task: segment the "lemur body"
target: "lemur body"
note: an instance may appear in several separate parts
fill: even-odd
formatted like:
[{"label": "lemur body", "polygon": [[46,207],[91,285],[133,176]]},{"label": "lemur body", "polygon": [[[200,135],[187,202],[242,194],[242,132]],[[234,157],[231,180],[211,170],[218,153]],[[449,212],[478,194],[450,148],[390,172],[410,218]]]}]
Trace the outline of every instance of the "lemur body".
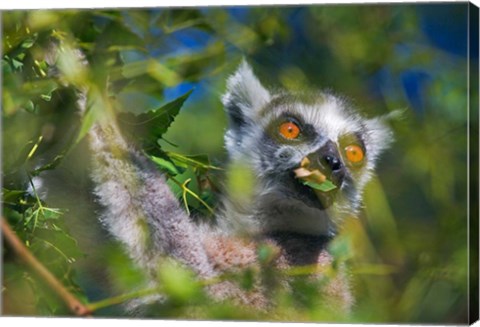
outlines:
[{"label": "lemur body", "polygon": [[[240,164],[247,168],[254,178],[253,192],[247,201],[239,200],[234,196],[225,201],[216,226],[198,225],[191,220],[167,185],[165,177],[138,149],[126,142],[116,124],[109,121],[100,121],[91,129],[89,136],[93,159],[92,174],[99,202],[106,208],[101,220],[113,235],[123,243],[134,261],[153,275],[163,257],[169,256],[188,266],[202,279],[214,278],[229,270],[258,265],[257,248],[259,244],[268,244],[279,253],[272,263],[281,268],[302,265],[328,266],[333,261],[326,249],[329,240],[335,235],[337,227],[345,217],[356,214],[360,204],[362,190],[374,168],[376,158],[388,144],[391,137],[390,132],[380,119],[364,119],[351,109],[345,101],[328,93],[306,94],[271,93],[262,86],[248,65],[244,61],[235,74],[229,78],[223,102],[229,119],[225,140],[231,164]],[[230,281],[209,287],[210,293],[218,299],[233,298],[244,304],[266,307],[269,302],[260,287],[253,292],[247,293]],[[334,192],[316,192],[299,182],[293,173],[305,157],[337,186]],[[353,301],[345,275],[329,281],[324,293],[344,312],[348,311]],[[345,149],[353,144],[365,155],[360,162],[349,163]],[[79,103],[85,107],[85,98]]]}]

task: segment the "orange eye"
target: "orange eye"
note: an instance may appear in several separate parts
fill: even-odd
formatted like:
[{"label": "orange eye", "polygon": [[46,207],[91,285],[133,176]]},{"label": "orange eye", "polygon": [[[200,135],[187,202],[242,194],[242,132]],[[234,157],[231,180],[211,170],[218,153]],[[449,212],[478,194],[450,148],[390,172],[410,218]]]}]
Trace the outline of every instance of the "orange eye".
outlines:
[{"label": "orange eye", "polygon": [[347,160],[354,164],[357,164],[361,162],[364,158],[364,154],[363,150],[360,146],[352,144],[345,147],[345,149],[344,149]]},{"label": "orange eye", "polygon": [[300,129],[295,123],[291,122],[285,122],[280,125],[279,129],[279,133],[285,138],[289,140],[291,140],[295,139],[299,136],[300,132]]}]

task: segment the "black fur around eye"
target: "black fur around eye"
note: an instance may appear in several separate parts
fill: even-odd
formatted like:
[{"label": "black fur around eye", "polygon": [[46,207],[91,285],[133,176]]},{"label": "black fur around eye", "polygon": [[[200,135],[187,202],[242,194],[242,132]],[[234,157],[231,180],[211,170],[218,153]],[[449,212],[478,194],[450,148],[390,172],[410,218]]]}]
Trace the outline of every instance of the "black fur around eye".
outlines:
[{"label": "black fur around eye", "polygon": [[343,135],[339,137],[339,145],[342,149],[343,148],[349,145],[356,145],[360,147],[363,151],[365,153],[366,151],[364,143],[361,137],[356,133],[352,133],[354,134],[349,134]]}]

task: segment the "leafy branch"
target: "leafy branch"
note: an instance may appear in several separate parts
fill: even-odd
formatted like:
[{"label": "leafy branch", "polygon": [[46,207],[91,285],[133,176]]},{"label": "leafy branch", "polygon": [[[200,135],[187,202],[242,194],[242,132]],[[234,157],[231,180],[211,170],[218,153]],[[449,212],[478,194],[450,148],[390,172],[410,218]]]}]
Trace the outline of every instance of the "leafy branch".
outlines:
[{"label": "leafy branch", "polygon": [[[168,297],[188,299],[190,294],[204,288],[226,281],[237,281],[242,288],[251,289],[255,284],[255,279],[261,278],[262,274],[272,268],[271,264],[275,259],[278,253],[270,246],[266,245],[260,246],[257,250],[259,265],[243,268],[237,271],[226,272],[213,278],[198,280],[188,270],[169,261],[165,261],[159,268],[158,275],[160,286],[147,288],[111,297],[95,302],[83,303],[71,293],[64,286],[27,248],[10,227],[2,216],[1,228],[6,241],[20,259],[40,277],[59,297],[67,306],[71,312],[77,316],[88,316],[101,309],[112,306],[121,304],[134,299],[138,299],[154,295],[164,294]],[[275,268],[278,273],[290,278],[321,274],[334,279],[336,271],[333,266],[321,266],[314,264],[283,269]],[[368,265],[361,267],[357,267],[358,273],[378,275],[388,274],[392,272],[392,267],[385,265]]]},{"label": "leafy branch", "polygon": [[52,273],[33,256],[27,248],[10,227],[5,218],[2,217],[1,222],[1,229],[6,241],[21,260],[35,272],[64,302],[72,313],[78,316],[86,316],[91,314],[91,311],[64,287]]}]

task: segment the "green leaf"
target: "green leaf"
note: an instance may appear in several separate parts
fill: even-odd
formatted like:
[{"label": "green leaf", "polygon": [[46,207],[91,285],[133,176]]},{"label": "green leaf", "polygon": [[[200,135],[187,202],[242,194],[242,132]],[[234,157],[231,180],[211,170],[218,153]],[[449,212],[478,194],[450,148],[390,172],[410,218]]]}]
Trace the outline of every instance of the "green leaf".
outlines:
[{"label": "green leaf", "polygon": [[76,86],[82,86],[86,83],[87,79],[87,70],[81,59],[75,50],[74,45],[70,46],[67,44],[63,44],[61,51],[58,52],[58,59],[57,64],[58,68],[61,73],[63,78],[70,83]]},{"label": "green leaf", "polygon": [[23,198],[27,193],[26,191],[20,190],[11,190],[4,188],[2,189],[3,197],[3,201],[8,202],[15,202],[21,198]]},{"label": "green leaf", "polygon": [[33,46],[36,40],[34,39],[36,38],[29,38],[25,40],[24,40],[22,44],[21,45],[22,48],[27,49]]},{"label": "green leaf", "polygon": [[173,176],[175,176],[184,172],[184,168],[183,171],[178,168],[172,161],[164,158],[153,156],[149,156],[152,161],[162,170]]},{"label": "green leaf", "polygon": [[38,112],[37,107],[33,102],[34,101],[28,100],[24,105],[24,109],[27,111],[31,113],[36,113]]},{"label": "green leaf", "polygon": [[63,211],[57,208],[48,208],[44,207],[43,210],[43,218],[46,220],[54,219],[54,220],[59,218],[59,217],[63,215]]},{"label": "green leaf", "polygon": [[102,97],[97,93],[93,92],[89,99],[89,103],[91,103],[91,106],[87,105],[89,107],[83,117],[79,131],[78,135],[74,143],[74,144],[78,144],[86,135],[97,119],[97,113],[102,111],[106,107],[105,102]]},{"label": "green leaf", "polygon": [[103,257],[107,262],[106,268],[111,279],[110,283],[113,285],[114,289],[118,290],[121,292],[130,292],[134,289],[141,286],[146,279],[145,272],[133,263],[124,251],[116,244],[109,244],[109,246],[101,249],[103,250],[99,252],[99,257]]},{"label": "green leaf", "polygon": [[335,189],[336,187],[330,180],[326,180],[322,183],[321,184],[310,181],[302,181],[303,184],[312,188],[323,192],[327,192]]},{"label": "green leaf", "polygon": [[47,101],[47,102],[51,100],[52,96],[52,94],[50,93],[46,93],[48,94],[42,94],[40,95],[41,99]]},{"label": "green leaf", "polygon": [[24,212],[28,208],[33,206],[36,204],[36,200],[27,192],[22,190],[11,190],[4,188],[2,190],[2,199],[4,207],[8,207],[13,209],[19,212]]},{"label": "green leaf", "polygon": [[4,75],[13,73],[13,72],[12,68],[10,64],[11,60],[9,56],[5,55],[3,59],[2,60],[2,71]]},{"label": "green leaf", "polygon": [[157,140],[165,133],[178,113],[183,104],[193,91],[192,89],[183,95],[159,108],[139,115],[135,115],[131,113],[120,113],[118,116],[119,123],[134,139],[139,141],[145,145],[155,145]]},{"label": "green leaf", "polygon": [[338,266],[338,263],[344,262],[352,257],[354,252],[354,245],[352,242],[351,235],[344,234],[337,237],[329,244],[328,249],[331,254],[334,258],[334,267]]},{"label": "green leaf", "polygon": [[16,59],[12,59],[11,62],[15,70],[17,70],[21,68],[22,66],[23,68],[23,63],[19,61]]},{"label": "green leaf", "polygon": [[273,247],[273,246],[266,244],[262,244],[258,247],[257,251],[257,255],[258,259],[261,264],[267,264],[271,262],[276,256],[278,254]]},{"label": "green leaf", "polygon": [[34,243],[32,240],[32,250],[46,262],[52,260],[57,262],[57,266],[51,265],[51,270],[58,270],[62,271],[64,266],[74,262],[84,254],[82,252],[78,247],[77,241],[66,232],[64,228],[54,228],[45,224],[37,229],[34,238]]},{"label": "green leaf", "polygon": [[200,295],[200,285],[195,279],[194,274],[189,270],[170,260],[168,260],[161,263],[158,272],[158,278],[162,284],[162,288],[170,299],[182,303],[191,301]]},{"label": "green leaf", "polygon": [[203,154],[197,155],[191,155],[187,156],[172,152],[166,152],[166,155],[172,159],[177,165],[186,168],[190,166],[194,168],[206,170],[211,169],[216,170],[220,170],[220,168],[215,166],[211,165],[208,156]]}]

